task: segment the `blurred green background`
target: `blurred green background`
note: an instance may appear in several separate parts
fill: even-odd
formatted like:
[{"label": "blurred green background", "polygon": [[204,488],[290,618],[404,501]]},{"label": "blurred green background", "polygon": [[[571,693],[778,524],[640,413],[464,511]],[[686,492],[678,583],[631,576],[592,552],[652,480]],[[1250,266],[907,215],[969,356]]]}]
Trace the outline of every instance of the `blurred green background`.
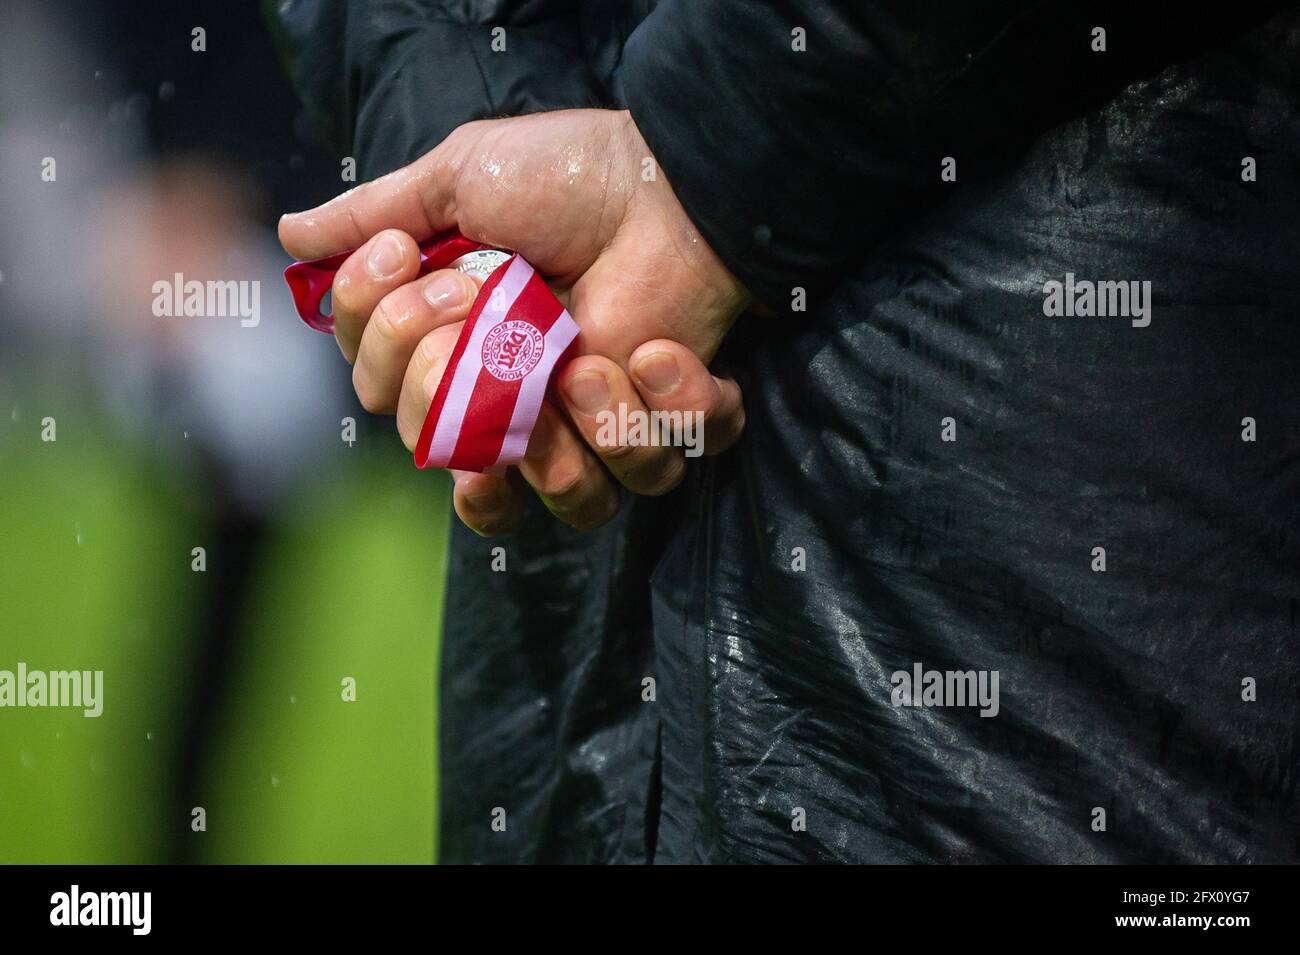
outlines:
[{"label": "blurred green background", "polygon": [[[168,798],[179,745],[175,729],[189,689],[183,676],[193,654],[192,625],[204,576],[191,570],[191,548],[206,540],[206,522],[171,475],[97,437],[95,426],[46,408],[64,426],[54,443],[39,443],[40,422],[20,409],[0,432],[0,609],[0,667],[103,669],[104,715],[86,719],[79,710],[34,708],[0,710],[0,862],[124,863],[167,860],[177,841],[190,841],[187,859],[216,862],[431,862],[435,853],[435,685],[450,483],[416,472],[387,435],[356,445],[339,468],[303,488],[291,511],[283,514],[260,555],[233,682],[203,767],[200,800],[207,812],[207,832],[193,833],[190,814],[178,817]],[[356,678],[356,702],[342,701],[341,680]],[[208,574],[224,555],[208,551]]]},{"label": "blurred green background", "polygon": [[[335,342],[299,323],[280,274],[289,261],[274,238],[280,213],[313,206],[355,184],[343,176],[348,164],[289,86],[255,0],[195,0],[186,4],[6,0],[0,43],[0,605],[0,670],[103,670],[104,714],[89,719],[78,709],[0,707],[0,863],[297,862],[432,862],[436,857],[436,673],[450,511],[448,475],[416,471],[389,418],[370,417],[359,407]],[[152,286],[178,273],[187,280],[252,283],[261,290],[257,316],[159,314]],[[192,569],[194,547],[206,548],[206,569]],[[356,701],[342,698],[346,678],[356,681]],[[196,806],[206,812],[204,832],[192,828]],[[206,48],[193,48],[194,27],[206,30]]]}]

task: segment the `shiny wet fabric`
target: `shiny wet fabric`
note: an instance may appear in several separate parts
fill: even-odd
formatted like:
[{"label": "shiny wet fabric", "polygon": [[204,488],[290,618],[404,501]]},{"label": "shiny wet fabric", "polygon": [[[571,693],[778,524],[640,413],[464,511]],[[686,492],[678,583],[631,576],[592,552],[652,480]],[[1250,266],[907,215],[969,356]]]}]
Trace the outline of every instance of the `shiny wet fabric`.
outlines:
[{"label": "shiny wet fabric", "polygon": [[[1296,781],[1300,718],[1300,392],[1296,370],[1300,339],[1300,17],[1288,12],[1239,36],[1220,22],[1221,41],[1126,82],[1100,105],[1044,122],[947,197],[915,183],[913,200],[883,212],[858,249],[786,247],[817,209],[797,211],[798,189],[751,216],[713,204],[746,195],[727,186],[710,199],[690,129],[641,113],[667,93],[643,77],[655,58],[617,56],[644,9],[614,25],[614,4],[551,5],[569,25],[558,29],[584,60],[558,72],[548,56],[504,58],[483,88],[520,92],[426,111],[429,82],[445,80],[417,51],[424,24],[455,12],[479,24],[545,4],[374,4],[364,21],[346,4],[295,5],[339,18],[340,60],[357,72],[355,103],[340,112],[372,177],[418,156],[460,121],[482,115],[625,98],[692,216],[778,314],[743,318],[718,358],[744,385],[748,430],[731,454],[693,463],[685,486],[663,500],[629,499],[614,524],[586,536],[565,530],[535,505],[520,532],[492,541],[454,532],[440,690],[441,857],[448,862],[755,862],[785,861],[1296,862],[1300,847]],[[1151,319],[1044,315],[1044,284],[1081,280],[1151,282]],[[998,710],[897,705],[893,674],[923,669],[998,672]],[[808,311],[788,315],[789,285],[807,274]],[[879,188],[855,177],[823,181],[828,192]],[[384,53],[401,46],[405,68],[393,72]],[[1257,161],[1257,180],[1242,181],[1243,156]]]}]

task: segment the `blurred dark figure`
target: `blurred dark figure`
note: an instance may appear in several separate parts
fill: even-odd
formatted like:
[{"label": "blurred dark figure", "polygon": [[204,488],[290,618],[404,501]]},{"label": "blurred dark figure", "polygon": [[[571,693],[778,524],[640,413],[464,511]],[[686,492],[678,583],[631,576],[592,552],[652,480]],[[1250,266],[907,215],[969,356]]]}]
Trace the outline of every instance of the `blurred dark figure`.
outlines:
[{"label": "blurred dark figure", "polygon": [[[289,90],[254,2],[104,3],[73,0],[46,5],[19,0],[6,8],[5,164],[25,168],[51,150],[58,161],[60,195],[30,199],[15,189],[10,226],[1,239],[8,269],[6,299],[20,319],[8,342],[9,370],[88,408],[108,407],[123,435],[191,480],[187,502],[200,526],[208,570],[193,577],[201,593],[193,618],[183,711],[177,715],[165,856],[175,862],[195,861],[198,848],[189,809],[204,802],[201,791],[214,731],[240,660],[247,597],[261,559],[269,515],[337,432],[340,415],[353,413],[333,367],[333,343],[316,340],[297,324],[278,273],[285,263],[272,234],[279,210],[308,205],[340,189],[337,161],[322,153],[313,127]],[[255,326],[235,318],[158,318],[151,310],[151,285],[178,272],[195,279],[259,281],[261,310]],[[203,29],[203,50],[195,50],[195,27]]]}]

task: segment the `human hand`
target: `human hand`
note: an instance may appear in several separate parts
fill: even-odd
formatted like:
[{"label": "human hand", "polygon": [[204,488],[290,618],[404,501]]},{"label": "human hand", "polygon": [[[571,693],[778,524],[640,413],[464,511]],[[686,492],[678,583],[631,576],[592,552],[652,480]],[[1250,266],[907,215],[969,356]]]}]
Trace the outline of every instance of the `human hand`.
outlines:
[{"label": "human hand", "polygon": [[[281,242],[298,258],[314,258],[361,246],[337,273],[333,290],[336,335],[345,356],[356,364],[353,384],[368,410],[399,413],[399,431],[411,446],[473,295],[468,277],[449,271],[412,282],[419,265],[414,235],[423,237],[452,227],[479,241],[516,250],[549,278],[583,330],[576,347],[583,354],[557,376],[569,416],[567,423],[545,405],[521,472],[555,513],[576,526],[594,526],[613,514],[618,498],[592,452],[632,491],[661,494],[679,482],[684,466],[680,450],[629,446],[600,447],[592,401],[604,381],[612,408],[623,402],[629,410],[702,411],[706,416],[706,449],[722,450],[744,427],[739,392],[734,383],[709,377],[704,368],[748,296],[699,236],[661,176],[642,176],[652,159],[626,113],[579,110],[467,124],[419,161],[310,211],[281,219]],[[476,531],[489,532],[508,527],[520,504],[510,484],[490,475],[462,474],[457,476],[456,510]],[[658,394],[650,387],[655,365],[667,368],[677,364],[678,385]],[[406,384],[423,374],[422,386]]]}]

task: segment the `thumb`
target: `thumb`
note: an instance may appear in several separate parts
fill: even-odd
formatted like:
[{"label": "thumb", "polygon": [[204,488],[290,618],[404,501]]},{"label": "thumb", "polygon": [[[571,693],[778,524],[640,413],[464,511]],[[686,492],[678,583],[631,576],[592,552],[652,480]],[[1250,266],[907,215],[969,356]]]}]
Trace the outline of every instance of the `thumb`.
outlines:
[{"label": "thumb", "polygon": [[442,160],[442,147],[438,147],[409,165],[346,192],[315,208],[282,216],[277,230],[283,248],[296,259],[317,259],[356,248],[384,229],[398,229],[420,240],[455,226],[454,173]]}]

